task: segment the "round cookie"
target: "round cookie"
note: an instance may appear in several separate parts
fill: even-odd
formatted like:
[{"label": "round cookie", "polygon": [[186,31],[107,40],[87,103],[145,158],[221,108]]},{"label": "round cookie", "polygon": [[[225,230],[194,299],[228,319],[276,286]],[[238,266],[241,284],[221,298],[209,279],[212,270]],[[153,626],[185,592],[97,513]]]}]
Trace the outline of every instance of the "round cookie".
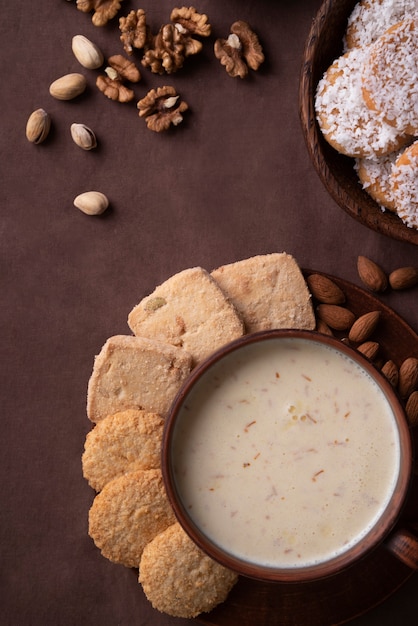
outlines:
[{"label": "round cookie", "polygon": [[414,228],[418,228],[418,141],[417,141],[403,151],[396,161],[393,167],[391,180],[392,182],[393,196],[396,206],[397,213],[404,223],[409,227]]},{"label": "round cookie", "polygon": [[158,469],[160,465],[161,444],[164,421],[162,417],[155,413],[151,413],[140,410],[126,410],[107,417],[102,420],[87,434],[82,459],[83,476],[88,482],[90,486],[98,492],[110,481],[128,472],[139,470]]},{"label": "round cookie", "polygon": [[208,612],[225,600],[238,578],[235,573],[223,567],[202,552],[191,540],[181,527],[179,523],[175,523],[153,539],[144,549],[140,563],[139,574],[139,580],[146,596],[155,609],[175,617],[193,618],[203,612]]},{"label": "round cookie", "polygon": [[95,544],[101,551],[102,555],[111,561],[130,567],[138,567],[144,547],[157,535],[175,522],[175,517],[166,495],[160,470],[138,470],[124,475],[109,482],[95,498],[89,513],[89,533]]},{"label": "round cookie", "polygon": [[364,190],[377,202],[381,208],[390,210],[392,212],[396,212],[395,202],[393,198],[393,193],[391,179],[392,167],[399,155],[399,151],[373,159],[368,158],[356,159],[354,167]]},{"label": "round cookie", "polygon": [[366,46],[371,44],[389,28],[395,24],[401,21],[407,16],[412,16],[417,9],[417,5],[416,0],[361,0],[355,6],[348,19],[344,42],[345,50],[358,46]]},{"label": "round cookie", "polygon": [[390,28],[369,47],[370,52],[365,60],[362,74],[363,96],[366,103],[369,108],[382,114],[387,123],[391,125],[400,132],[412,135],[418,135],[418,57],[417,53],[418,45],[418,22],[411,18],[403,21]]},{"label": "round cookie", "polygon": [[363,97],[361,76],[364,63],[368,53],[366,48],[354,48],[349,51],[334,61],[324,74],[318,85],[315,98],[315,107],[318,123],[325,138],[336,150],[350,157],[371,157],[380,156],[399,149],[407,140],[405,136],[387,123],[380,114],[366,106]]}]

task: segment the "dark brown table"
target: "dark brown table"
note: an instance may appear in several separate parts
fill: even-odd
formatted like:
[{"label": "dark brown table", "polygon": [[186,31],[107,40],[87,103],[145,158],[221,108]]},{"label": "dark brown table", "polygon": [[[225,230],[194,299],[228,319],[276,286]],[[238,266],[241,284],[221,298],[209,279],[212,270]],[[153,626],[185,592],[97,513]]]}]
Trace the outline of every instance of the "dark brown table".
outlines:
[{"label": "dark brown table", "polygon": [[[95,87],[96,70],[83,70],[71,52],[71,38],[82,33],[100,46],[106,57],[122,52],[116,20],[102,28],[94,27],[89,16],[77,10],[74,1],[36,2],[17,0],[2,7],[0,30],[2,90],[0,259],[2,344],[1,365],[1,420],[0,589],[1,623],[8,626],[151,626],[185,626],[196,622],[172,618],[155,612],[144,598],[133,572],[103,559],[87,535],[87,513],[94,494],[82,478],[80,459],[89,424],[85,411],[86,387],[95,354],[110,335],[129,332],[126,321],[130,309],[158,284],[179,270],[198,265],[208,269],[254,255],[283,250],[293,254],[301,266],[331,273],[359,285],[355,262],[359,254],[371,257],[388,271],[404,265],[418,265],[418,248],[370,231],[350,217],[328,196],[308,158],[298,117],[298,81],[303,45],[320,0],[200,1],[194,5],[209,16],[213,32],[199,57],[191,59],[177,75],[161,77],[144,70],[132,104],[119,104],[106,99]],[[230,24],[240,18],[248,21],[259,35],[267,58],[261,69],[244,80],[230,78],[213,55],[213,39],[228,36]],[[157,134],[147,129],[136,109],[136,103],[150,88],[172,83],[190,106],[183,123],[172,132]],[[355,626],[408,626],[416,623],[418,579],[417,574],[381,605],[351,623]],[[89,83],[85,94],[70,103],[54,100],[47,91],[51,82],[67,72],[84,72]],[[380,297],[418,332],[418,291],[388,292]],[[53,130],[45,144],[36,147],[25,139],[25,124],[30,113],[41,106],[52,116]],[[72,206],[74,196],[94,188],[108,195],[112,207],[101,217],[88,217]],[[153,31],[166,21],[176,2],[135,1],[123,1],[121,14],[144,7]],[[88,125],[96,132],[99,144],[97,150],[85,153],[71,141],[70,126],[74,121]]]}]

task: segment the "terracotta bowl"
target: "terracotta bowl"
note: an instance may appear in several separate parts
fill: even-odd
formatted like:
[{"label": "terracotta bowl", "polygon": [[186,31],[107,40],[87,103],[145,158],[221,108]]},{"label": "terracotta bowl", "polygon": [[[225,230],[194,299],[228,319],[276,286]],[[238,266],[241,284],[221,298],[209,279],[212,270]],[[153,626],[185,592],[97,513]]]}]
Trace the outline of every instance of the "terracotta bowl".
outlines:
[{"label": "terracotta bowl", "polygon": [[[301,582],[319,579],[338,573],[364,556],[384,541],[401,559],[407,543],[408,558],[403,561],[418,567],[418,543],[413,536],[403,534],[396,526],[409,489],[412,464],[412,446],[409,429],[402,405],[391,385],[362,354],[337,339],[312,331],[273,330],[247,335],[223,347],[194,369],[174,401],[165,424],[162,449],[162,468],[167,494],[180,524],[196,544],[213,559],[244,576],[266,581]],[[347,452],[350,469],[345,481],[340,469],[338,484],[351,484],[353,456],[364,443],[353,443],[366,426],[357,421],[360,413],[370,419],[370,411],[364,408],[374,393],[375,403],[384,402],[384,409],[378,412],[379,425],[370,432],[382,431],[384,422],[389,425],[393,443],[378,443],[374,433],[368,439],[362,454],[369,464],[369,441],[385,461],[383,467],[389,464],[389,447],[396,451],[389,489],[382,498],[384,503],[364,531],[333,546],[326,558],[311,557],[300,560],[305,548],[298,545],[299,537],[305,530],[294,530],[294,520],[304,517],[311,523],[311,513],[320,505],[324,511],[329,506],[341,510],[340,488],[316,484],[326,476],[332,479],[343,465],[341,450],[333,449],[334,461],[329,461],[328,452],[333,445],[352,446]],[[336,370],[330,367],[320,382],[318,369],[329,360],[331,354],[345,365],[338,392],[331,408],[319,410],[318,400],[311,399],[314,392],[320,398],[337,388]],[[366,385],[361,408],[348,412],[352,396],[360,397],[359,382],[355,379],[355,393],[348,393],[347,363]],[[334,416],[345,392],[344,412],[354,416],[349,431],[342,433],[348,423],[336,422],[332,436],[323,415]],[[334,535],[333,522],[323,520],[321,514],[308,530],[306,546],[327,527],[326,533]],[[283,400],[293,382],[285,378],[296,352],[300,363],[294,379],[301,380],[303,392],[299,386]],[[294,491],[302,493],[304,488],[314,502],[293,503]],[[259,558],[258,540],[264,532],[270,536],[269,543],[261,548],[264,556]],[[288,516],[288,527],[294,533],[288,543],[288,534],[282,532],[283,515]],[[363,480],[363,462],[354,462],[361,485]],[[235,386],[233,400],[224,397],[225,387]],[[276,465],[276,458],[286,456],[286,465]],[[289,430],[296,435],[290,445],[287,438]],[[321,501],[320,493],[327,493],[328,505]],[[290,361],[279,363],[286,350]],[[314,467],[310,467],[311,453],[315,456]],[[291,515],[285,507],[292,501]],[[292,486],[287,492],[284,485],[290,482]],[[376,495],[371,487],[367,497]],[[299,489],[299,476],[305,486]]]},{"label": "terracotta bowl", "polygon": [[407,227],[395,214],[389,211],[382,212],[381,208],[363,189],[353,168],[354,160],[338,153],[325,141],[316,121],[314,106],[314,97],[317,85],[323,74],[333,61],[343,53],[343,37],[349,17],[356,4],[356,0],[324,0],[312,24],[304,49],[299,88],[299,110],[302,128],[311,160],[319,176],[327,190],[336,203],[354,218],[369,228],[395,239],[418,245],[418,230]]}]

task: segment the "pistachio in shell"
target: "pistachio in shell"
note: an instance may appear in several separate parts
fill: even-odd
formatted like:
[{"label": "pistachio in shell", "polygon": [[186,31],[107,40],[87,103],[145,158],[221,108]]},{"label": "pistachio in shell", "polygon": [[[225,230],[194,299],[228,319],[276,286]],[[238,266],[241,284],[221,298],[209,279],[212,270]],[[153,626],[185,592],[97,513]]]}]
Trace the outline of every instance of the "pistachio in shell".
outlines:
[{"label": "pistachio in shell", "polygon": [[87,83],[85,76],[79,73],[69,73],[57,79],[50,85],[49,89],[50,95],[59,100],[71,100],[83,93],[86,89]]},{"label": "pistachio in shell", "polygon": [[88,215],[100,215],[107,209],[109,205],[109,201],[105,194],[97,191],[90,191],[79,194],[74,200],[74,206],[80,210],[84,213]]},{"label": "pistachio in shell", "polygon": [[99,47],[83,35],[75,35],[72,39],[72,50],[76,58],[82,66],[88,69],[98,69],[104,64],[104,56]]},{"label": "pistachio in shell", "polygon": [[71,135],[74,143],[84,150],[91,150],[97,147],[97,143],[95,133],[87,126],[83,124],[77,123],[73,123],[70,128]]},{"label": "pistachio in shell", "polygon": [[26,136],[29,142],[36,144],[42,143],[48,136],[51,126],[51,119],[48,113],[43,108],[39,108],[31,113],[26,124]]}]

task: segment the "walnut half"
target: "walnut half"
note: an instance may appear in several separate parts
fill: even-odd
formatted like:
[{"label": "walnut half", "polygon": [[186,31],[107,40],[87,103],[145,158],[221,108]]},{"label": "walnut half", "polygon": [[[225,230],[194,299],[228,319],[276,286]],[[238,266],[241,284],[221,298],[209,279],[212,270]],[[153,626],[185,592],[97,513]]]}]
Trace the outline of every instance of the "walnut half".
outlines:
[{"label": "walnut half", "polygon": [[158,132],[166,130],[172,125],[176,126],[183,121],[183,114],[188,108],[187,102],[181,101],[174,87],[170,86],[164,86],[159,88],[150,90],[147,95],[138,102],[137,105],[139,112],[139,116],[144,118],[149,129]]},{"label": "walnut half", "polygon": [[164,24],[160,29],[157,35],[154,36],[149,44],[148,44],[141,62],[144,67],[148,67],[153,73],[161,74],[165,73],[170,74],[175,72],[182,67],[186,56],[185,43],[185,39],[182,33],[178,30],[174,24]]},{"label": "walnut half", "polygon": [[134,49],[144,48],[150,38],[150,32],[146,22],[146,17],[144,9],[138,9],[137,11],[133,10],[125,17],[119,18],[120,39],[127,54],[132,56]]},{"label": "walnut half", "polygon": [[214,48],[215,55],[225,67],[226,71],[230,76],[244,78],[248,73],[248,67],[256,71],[264,60],[264,54],[260,43],[257,36],[252,30],[248,23],[240,20],[233,23],[230,30],[230,36],[226,39],[218,39],[215,41]]},{"label": "walnut half", "polygon": [[114,17],[119,11],[121,7],[121,2],[124,0],[77,0],[76,4],[78,10],[87,13],[93,10],[94,12],[92,17],[92,21],[95,26],[103,26]]},{"label": "walnut half", "polygon": [[110,99],[123,103],[132,101],[134,97],[133,90],[125,86],[124,82],[127,81],[134,83],[138,82],[141,78],[140,72],[134,63],[121,55],[114,55],[108,58],[108,66],[105,70],[106,76],[99,75],[96,81],[96,85],[100,91]]},{"label": "walnut half", "polygon": [[180,8],[174,8],[171,13],[170,17],[170,21],[178,26],[183,33],[189,35],[196,35],[204,37],[210,36],[211,32],[211,27],[208,21],[208,15],[198,13],[194,7],[182,7]]}]

